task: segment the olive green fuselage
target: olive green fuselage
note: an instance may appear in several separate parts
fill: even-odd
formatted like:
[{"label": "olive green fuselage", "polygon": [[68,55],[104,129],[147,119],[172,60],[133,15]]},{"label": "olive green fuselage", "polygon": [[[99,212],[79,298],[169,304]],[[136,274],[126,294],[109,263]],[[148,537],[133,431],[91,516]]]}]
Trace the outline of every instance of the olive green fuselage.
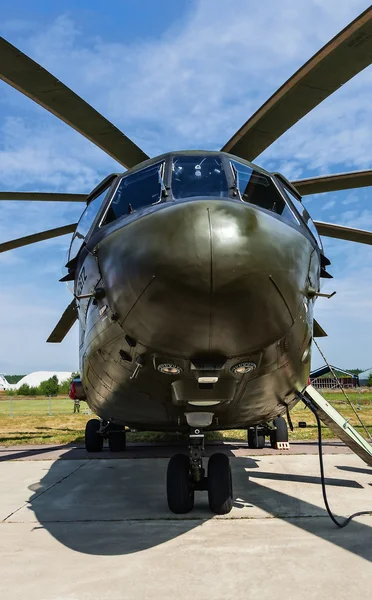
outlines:
[{"label": "olive green fuselage", "polygon": [[[296,404],[296,393],[307,385],[310,367],[310,349],[313,327],[313,301],[308,298],[308,286],[319,289],[320,255],[308,235],[266,211],[235,199],[193,197],[173,202],[161,203],[112,223],[97,241],[92,237],[91,248],[80,261],[76,277],[75,289],[79,295],[89,294],[98,287],[104,289],[105,297],[82,299],[79,304],[81,373],[89,407],[102,418],[144,430],[183,430],[188,428],[185,413],[205,411],[215,414],[210,429],[241,428],[270,421]],[[245,374],[234,373],[231,367],[242,362],[254,363],[255,368]],[[181,370],[177,375],[160,372],[158,366],[171,363]],[[217,378],[215,383],[201,383],[197,380],[204,375]]]}]

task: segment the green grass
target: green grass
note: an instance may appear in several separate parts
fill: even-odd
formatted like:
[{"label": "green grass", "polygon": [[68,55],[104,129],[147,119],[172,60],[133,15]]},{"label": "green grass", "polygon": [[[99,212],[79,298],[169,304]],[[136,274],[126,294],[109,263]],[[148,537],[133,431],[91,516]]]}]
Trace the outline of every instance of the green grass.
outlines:
[{"label": "green grass", "polygon": [[[356,406],[359,400],[361,405],[372,405],[372,392],[367,392],[363,391],[359,393],[359,392],[355,391],[345,390],[346,395],[348,396],[351,402]],[[338,391],[333,392],[326,392],[322,395],[328,400],[333,403],[338,402],[342,403],[346,402],[345,398],[342,392]]]},{"label": "green grass", "polygon": [[[94,415],[87,414],[87,405],[82,401],[80,414],[73,414],[73,401],[66,397],[60,397],[48,399],[38,397],[34,398],[28,398],[12,397],[12,416],[10,416],[10,405],[9,398],[2,395],[0,399],[0,445],[8,446],[22,444],[51,444],[84,443],[84,432],[86,421]],[[291,412],[291,417],[295,428],[294,432],[290,432],[290,440],[317,440],[317,431],[315,418],[311,412],[300,403]],[[331,392],[324,395],[345,418],[350,418],[350,422],[365,438],[365,433],[359,424],[352,410],[346,403],[343,396],[340,392]],[[152,432],[128,433],[128,441],[155,441],[170,442],[176,439],[187,439],[179,434]],[[357,411],[368,429],[372,434],[372,391],[360,394],[361,411]],[[223,432],[212,432],[206,435],[208,441],[221,439],[233,441],[246,441],[246,430],[232,430]],[[334,434],[327,428],[323,427],[322,432],[325,439],[334,438]],[[354,392],[347,392],[355,407],[358,399],[358,394]],[[307,421],[307,426],[304,430],[297,427],[299,421]],[[51,408],[52,415],[48,415]]]},{"label": "green grass", "polygon": [[[22,397],[16,396],[8,397],[4,395],[0,398],[0,416],[41,415],[59,415],[70,414],[73,410],[73,401],[66,396],[61,396],[48,398],[42,397]],[[81,404],[81,410],[87,411],[87,405],[83,401]]]}]

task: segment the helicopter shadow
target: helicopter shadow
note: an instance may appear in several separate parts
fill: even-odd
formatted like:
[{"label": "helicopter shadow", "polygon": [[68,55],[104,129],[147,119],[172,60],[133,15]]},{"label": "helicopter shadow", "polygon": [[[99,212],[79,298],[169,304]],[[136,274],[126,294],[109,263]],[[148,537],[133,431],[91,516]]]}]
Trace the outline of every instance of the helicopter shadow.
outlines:
[{"label": "helicopter shadow", "polygon": [[[95,555],[125,555],[145,550],[164,543],[184,534],[210,520],[242,518],[255,519],[273,517],[285,521],[298,528],[368,560],[372,560],[372,544],[366,542],[371,539],[372,527],[359,521],[353,521],[345,530],[339,531],[330,520],[325,510],[307,499],[301,484],[313,484],[319,486],[321,478],[308,475],[279,473],[263,470],[260,457],[234,457],[232,461],[234,492],[234,506],[231,514],[223,517],[213,515],[209,510],[207,492],[196,493],[194,510],[185,515],[175,515],[169,511],[166,500],[165,487],[166,470],[168,459],[160,458],[139,458],[134,460],[106,459],[67,460],[68,451],[62,460],[55,461],[42,480],[29,487],[34,493],[29,502],[27,521],[37,519],[36,529],[42,527],[61,543],[75,551]],[[348,479],[328,478],[327,484],[338,490],[364,488],[358,482]],[[279,488],[287,487],[288,481],[295,483],[296,495],[291,495]],[[316,502],[320,504],[321,492],[320,487]],[[226,453],[232,455],[231,449],[221,448]]]},{"label": "helicopter shadow", "polygon": [[355,473],[359,473],[366,474],[372,476],[372,468],[362,468],[350,466],[337,466],[338,469],[349,472]]}]

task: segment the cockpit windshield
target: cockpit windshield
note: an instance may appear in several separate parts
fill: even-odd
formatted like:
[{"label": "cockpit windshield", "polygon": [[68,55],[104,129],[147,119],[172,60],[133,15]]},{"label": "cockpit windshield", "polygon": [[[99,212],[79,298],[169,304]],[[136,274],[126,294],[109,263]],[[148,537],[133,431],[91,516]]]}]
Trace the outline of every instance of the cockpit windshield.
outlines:
[{"label": "cockpit windshield", "polygon": [[268,175],[236,161],[230,161],[233,171],[237,189],[243,201],[280,215],[285,220],[299,224],[298,220],[275,185],[271,177]]},{"label": "cockpit windshield", "polygon": [[172,167],[172,191],[174,199],[194,197],[211,196],[215,198],[228,198],[228,185],[222,162],[220,157],[212,155],[181,155],[173,158]]}]

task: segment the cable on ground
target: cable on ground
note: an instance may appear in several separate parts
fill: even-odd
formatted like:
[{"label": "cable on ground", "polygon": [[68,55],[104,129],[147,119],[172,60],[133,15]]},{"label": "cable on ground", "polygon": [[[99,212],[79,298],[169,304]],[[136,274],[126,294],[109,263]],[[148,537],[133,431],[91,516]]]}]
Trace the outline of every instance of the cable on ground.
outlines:
[{"label": "cable on ground", "polygon": [[345,527],[356,517],[364,515],[371,515],[372,511],[363,511],[357,512],[344,519],[342,522],[337,519],[332,512],[328,502],[325,479],[323,456],[322,440],[321,423],[319,416],[313,404],[307,397],[302,394],[300,394],[301,399],[305,404],[314,414],[317,422],[318,432],[318,451],[320,468],[322,492],[323,496],[324,503],[328,514],[331,519],[337,527],[341,528]]}]

